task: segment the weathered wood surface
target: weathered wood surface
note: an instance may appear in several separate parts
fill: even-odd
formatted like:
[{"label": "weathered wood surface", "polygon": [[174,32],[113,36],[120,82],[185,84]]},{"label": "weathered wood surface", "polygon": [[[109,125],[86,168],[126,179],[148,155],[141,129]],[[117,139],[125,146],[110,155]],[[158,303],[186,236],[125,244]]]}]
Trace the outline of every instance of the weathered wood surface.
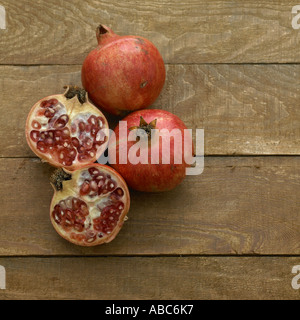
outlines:
[{"label": "weathered wood surface", "polygon": [[[273,1],[239,0],[133,1],[116,1],[2,0],[0,4],[6,8],[6,30],[0,30],[0,265],[6,267],[6,290],[0,290],[0,300],[9,299],[299,299],[299,291],[292,288],[292,267],[300,264],[300,222],[299,218],[300,192],[300,76],[300,31],[292,28],[292,7],[298,3],[288,0]],[[81,85],[80,74],[81,64],[90,50],[96,46],[95,29],[99,23],[107,24],[120,35],[133,34],[147,37],[158,47],[166,63],[167,77],[163,91],[152,107],[166,109],[180,116],[189,128],[205,130],[205,169],[201,176],[188,176],[182,184],[170,193],[147,194],[131,191],[132,202],[128,220],[116,239],[109,244],[91,248],[77,247],[60,238],[53,229],[49,219],[49,206],[53,191],[47,179],[54,168],[40,162],[29,149],[25,140],[24,128],[27,115],[32,105],[45,96],[61,92],[65,84]],[[108,115],[112,128],[117,120]]]},{"label": "weathered wood surface", "polygon": [[167,1],[163,0],[129,1],[111,0],[107,1],[85,0],[64,1],[56,0],[22,0],[16,1],[2,0],[1,4],[6,8],[7,16],[7,30],[0,30],[0,64],[81,64],[89,51],[96,46],[95,29],[101,23],[108,25],[121,35],[131,34],[147,37],[159,48],[166,63],[251,63],[272,62],[276,63],[295,62],[300,62],[300,54],[299,47],[300,31],[292,29],[292,8],[297,2],[286,0],[275,1],[269,0],[260,1],[252,0],[229,1],[225,0],[185,0]]},{"label": "weathered wood surface", "polygon": [[155,194],[131,192],[131,207],[127,221],[117,238],[109,244],[91,248],[79,247],[69,243],[56,234],[49,219],[49,207],[53,192],[48,180],[50,173],[54,170],[49,165],[40,163],[37,159],[0,159],[0,166],[1,221],[0,230],[0,254],[5,256],[22,255],[114,255],[209,254],[300,254],[300,222],[299,218],[300,180],[300,157],[206,157],[204,173],[199,176],[187,176],[185,181],[173,191]]},{"label": "weathered wood surface", "polygon": [[[279,154],[300,155],[300,108],[298,107],[300,99],[300,65],[168,65],[167,70],[167,80],[163,91],[153,107],[166,109],[181,117],[188,127],[192,129],[205,129],[205,155],[274,155]],[[27,115],[32,105],[40,99],[48,95],[63,92],[63,86],[67,84],[75,84],[80,85],[80,66],[34,66],[28,67],[0,66],[1,81],[0,86],[0,136],[6,138],[0,140],[0,157],[23,157],[34,156],[25,140],[24,128]],[[110,123],[115,123],[116,119],[109,117]]]},{"label": "weathered wood surface", "polygon": [[[6,269],[6,290],[0,290],[0,299],[90,299],[119,300],[128,299],[254,299],[299,299],[299,291],[292,288],[291,283],[294,276],[291,271],[294,265],[299,265],[299,258],[293,257],[155,257],[151,258],[127,257],[121,257],[107,258],[103,257],[77,258],[54,257],[50,258],[29,258],[1,258],[0,262]],[[114,302],[107,302],[108,307]]]}]

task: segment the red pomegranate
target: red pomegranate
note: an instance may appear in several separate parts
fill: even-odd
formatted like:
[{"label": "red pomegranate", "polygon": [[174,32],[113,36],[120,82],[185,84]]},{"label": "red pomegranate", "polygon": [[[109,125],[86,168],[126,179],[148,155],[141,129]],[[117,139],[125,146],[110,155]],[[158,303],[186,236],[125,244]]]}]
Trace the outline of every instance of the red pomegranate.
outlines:
[{"label": "red pomegranate", "polygon": [[123,224],[126,219],[130,204],[130,198],[128,189],[126,184],[122,177],[114,170],[108,166],[97,164],[91,164],[75,171],[67,171],[63,169],[57,169],[51,177],[51,182],[54,188],[54,194],[50,208],[50,218],[53,225],[58,234],[67,240],[75,244],[83,246],[93,246],[112,241],[119,232]]},{"label": "red pomegranate", "polygon": [[163,60],[157,48],[147,39],[137,36],[120,36],[116,34],[109,28],[101,24],[97,29],[97,33],[98,47],[91,51],[84,61],[82,68],[82,84],[88,93],[94,103],[108,112],[116,115],[123,116],[132,111],[145,108],[151,105],[159,95],[163,87],[165,80],[165,68]]},{"label": "red pomegranate", "polygon": [[57,167],[63,167],[69,170],[74,170],[79,168],[86,164],[95,162],[106,149],[108,141],[108,124],[106,118],[98,108],[89,102],[85,90],[75,87],[68,87],[65,93],[46,97],[37,102],[32,108],[27,118],[26,125],[26,137],[28,144],[34,153],[42,159]]},{"label": "red pomegranate", "polygon": [[[186,175],[186,169],[192,163],[193,151],[194,151],[193,144],[189,131],[185,132],[186,126],[180,118],[168,111],[151,109],[137,111],[130,114],[121,121],[115,129],[115,140],[111,138],[109,145],[109,159],[111,166],[121,174],[127,183],[129,187],[139,191],[152,192],[156,192],[167,191],[172,189],[182,182]],[[138,144],[138,138],[129,136],[133,133],[133,129],[143,129],[142,131],[146,136],[146,144],[141,144],[135,149],[132,148]],[[121,125],[127,121],[124,133],[121,130]],[[184,135],[190,135],[185,141]],[[151,129],[159,129],[154,131]],[[153,159],[156,159],[155,164]],[[124,160],[124,154],[126,159]]]}]

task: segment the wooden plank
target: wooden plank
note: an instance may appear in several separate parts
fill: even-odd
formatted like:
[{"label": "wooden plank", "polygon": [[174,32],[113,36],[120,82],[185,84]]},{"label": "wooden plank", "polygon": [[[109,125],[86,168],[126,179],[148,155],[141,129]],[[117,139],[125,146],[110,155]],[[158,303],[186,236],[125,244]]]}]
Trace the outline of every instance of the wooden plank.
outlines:
[{"label": "wooden plank", "polygon": [[187,254],[300,254],[300,225],[299,210],[300,188],[300,157],[206,157],[204,173],[199,176],[187,176],[184,182],[173,191],[163,193],[151,194],[131,191],[131,207],[128,220],[116,239],[108,244],[90,248],[79,247],[69,243],[57,235],[49,220],[49,207],[53,192],[48,180],[53,168],[34,159],[0,159],[0,192],[1,196],[0,237],[0,256],[27,255],[136,255]]},{"label": "wooden plank", "polygon": [[166,63],[243,63],[272,62],[277,63],[300,62],[300,54],[298,44],[300,35],[299,30],[294,30],[292,26],[292,7],[296,4],[290,0],[270,1],[240,0],[236,1],[218,0],[178,0],[174,1],[148,0],[141,2],[137,2],[133,0],[122,2],[116,0],[104,1],[87,0],[83,2],[78,0],[72,2],[56,0],[22,0],[18,1],[2,0],[1,4],[6,8],[7,16],[7,30],[0,30],[0,64],[81,64],[88,52],[96,46],[95,29],[101,23],[108,25],[121,35],[132,34],[147,37],[156,45],[161,52]]},{"label": "wooden plank", "polygon": [[[105,300],[130,299],[159,299],[197,299],[262,299],[299,299],[299,291],[292,288],[291,283],[293,278],[292,267],[299,264],[299,257],[159,257],[147,258],[143,257],[85,258],[77,258],[0,258],[0,264],[6,268],[6,290],[0,290],[0,300],[15,299],[101,299]],[[108,306],[112,305],[107,301]]]},{"label": "wooden plank", "polygon": [[[300,99],[300,65],[169,65],[167,69],[167,80],[163,91],[153,107],[166,109],[180,116],[188,127],[194,129],[201,128],[205,129],[205,155],[260,155],[287,154],[291,155],[300,154],[300,110],[297,106]],[[62,92],[64,84],[75,84],[80,85],[80,66],[35,66],[29,67],[1,66],[0,71],[2,78],[0,85],[0,136],[6,138],[0,140],[0,157],[22,157],[35,156],[28,147],[25,140],[24,128],[27,115],[32,105],[40,99],[48,95]],[[116,119],[110,116],[109,120],[112,128],[116,122]]]}]

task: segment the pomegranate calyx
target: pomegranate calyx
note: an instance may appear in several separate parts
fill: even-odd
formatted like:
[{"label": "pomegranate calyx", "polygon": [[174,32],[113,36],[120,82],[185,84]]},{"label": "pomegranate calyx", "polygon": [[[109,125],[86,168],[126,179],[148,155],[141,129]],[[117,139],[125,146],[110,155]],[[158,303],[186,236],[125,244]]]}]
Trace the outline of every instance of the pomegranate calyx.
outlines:
[{"label": "pomegranate calyx", "polygon": [[61,168],[59,168],[55,170],[50,177],[50,182],[53,187],[58,191],[62,190],[63,186],[63,181],[70,180],[72,179],[72,175],[69,173],[68,173]]},{"label": "pomegranate calyx", "polygon": [[156,128],[157,119],[152,120],[150,123],[147,123],[141,115],[140,117],[140,122],[139,126],[134,126],[129,128],[130,132],[131,131],[135,129],[141,129],[145,131],[148,136],[149,140],[151,137],[151,130]]},{"label": "pomegranate calyx", "polygon": [[78,100],[81,104],[85,103],[87,100],[87,94],[86,90],[83,89],[77,86],[64,86],[64,89],[66,89],[66,91],[64,94],[64,95],[67,99],[71,99],[77,96]]},{"label": "pomegranate calyx", "polygon": [[105,42],[106,44],[106,40],[107,40],[113,37],[119,37],[108,27],[102,24],[101,24],[97,27],[96,32],[96,36],[99,46],[101,43],[101,45]]}]

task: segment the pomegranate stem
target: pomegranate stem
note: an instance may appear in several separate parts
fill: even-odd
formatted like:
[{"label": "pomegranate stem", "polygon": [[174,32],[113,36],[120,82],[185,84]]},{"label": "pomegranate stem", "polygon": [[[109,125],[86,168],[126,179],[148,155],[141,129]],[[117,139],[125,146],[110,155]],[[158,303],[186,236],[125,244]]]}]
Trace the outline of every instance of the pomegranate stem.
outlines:
[{"label": "pomegranate stem", "polygon": [[70,180],[72,179],[72,175],[66,172],[61,168],[59,168],[54,171],[50,177],[50,182],[57,191],[59,191],[63,189],[63,181]]},{"label": "pomegranate stem", "polygon": [[67,89],[65,96],[67,99],[71,99],[76,96],[81,104],[85,103],[86,101],[87,92],[83,89],[79,87],[75,86],[66,86],[63,88]]}]

